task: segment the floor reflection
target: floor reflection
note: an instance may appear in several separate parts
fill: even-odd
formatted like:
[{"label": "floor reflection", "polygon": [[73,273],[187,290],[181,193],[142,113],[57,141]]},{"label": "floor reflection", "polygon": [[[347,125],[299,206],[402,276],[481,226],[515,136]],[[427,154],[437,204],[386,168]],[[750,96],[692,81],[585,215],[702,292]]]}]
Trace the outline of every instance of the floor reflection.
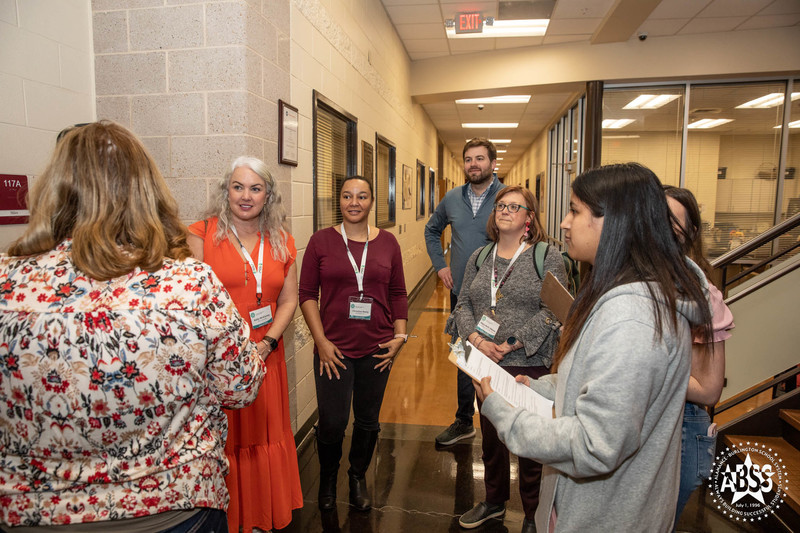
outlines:
[{"label": "floor reflection", "polygon": [[[347,459],[350,442],[349,435],[345,437],[343,460],[337,487],[337,510],[322,514],[318,509],[319,465],[313,442],[298,451],[305,506],[294,513],[292,524],[281,532],[296,533],[339,532],[346,533],[465,532],[458,524],[458,517],[485,497],[479,432],[473,440],[438,449],[433,441],[436,435],[452,422],[456,406],[456,386],[455,367],[447,361],[447,339],[442,333],[449,309],[449,295],[440,283],[434,288],[433,279],[420,300],[428,303],[414,307],[409,321],[410,331],[418,337],[410,339],[393,368],[381,413],[381,431],[373,462],[366,476],[374,503],[371,512],[357,512],[348,505]],[[715,514],[711,498],[699,490],[690,500],[678,526],[678,531],[703,532],[731,532],[744,530]],[[520,532],[523,518],[515,468],[511,470],[511,496],[504,519],[491,520],[471,531],[482,533]],[[775,523],[748,527],[744,531],[779,531]]]}]

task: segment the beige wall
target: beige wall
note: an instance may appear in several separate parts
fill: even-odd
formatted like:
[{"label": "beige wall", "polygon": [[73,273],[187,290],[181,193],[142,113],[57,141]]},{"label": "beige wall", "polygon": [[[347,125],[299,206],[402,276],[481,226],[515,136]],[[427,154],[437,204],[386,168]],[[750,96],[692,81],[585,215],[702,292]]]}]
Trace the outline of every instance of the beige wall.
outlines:
[{"label": "beige wall", "polygon": [[[0,148],[0,173],[36,176],[43,170],[54,144],[58,132],[70,124],[94,121],[91,18],[88,0],[62,0],[57,2],[28,0],[20,2],[0,1]],[[1,225],[0,230],[0,251],[4,249],[25,230],[23,225]]]}]

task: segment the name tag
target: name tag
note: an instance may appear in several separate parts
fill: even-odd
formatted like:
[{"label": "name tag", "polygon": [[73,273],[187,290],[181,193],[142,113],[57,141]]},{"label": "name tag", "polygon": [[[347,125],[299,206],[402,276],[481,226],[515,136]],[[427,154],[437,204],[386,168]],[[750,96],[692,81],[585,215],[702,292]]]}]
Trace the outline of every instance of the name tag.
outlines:
[{"label": "name tag", "polygon": [[484,314],[477,325],[476,330],[483,335],[493,340],[499,328],[500,324],[496,321],[490,318]]},{"label": "name tag", "polygon": [[273,317],[271,307],[272,306],[268,305],[267,306],[255,309],[249,312],[251,322],[253,329],[258,328],[269,324],[273,322]]},{"label": "name tag", "polygon": [[371,310],[373,299],[366,297],[361,298],[356,296],[351,296],[349,299],[349,318],[356,320],[370,320],[371,316]]}]

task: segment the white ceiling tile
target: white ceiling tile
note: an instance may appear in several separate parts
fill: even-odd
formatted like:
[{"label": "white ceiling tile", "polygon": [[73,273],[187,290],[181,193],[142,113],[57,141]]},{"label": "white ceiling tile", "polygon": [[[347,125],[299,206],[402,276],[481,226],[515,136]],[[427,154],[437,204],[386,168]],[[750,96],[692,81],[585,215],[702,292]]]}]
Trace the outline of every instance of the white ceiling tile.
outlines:
[{"label": "white ceiling tile", "polygon": [[563,19],[551,20],[547,30],[547,36],[564,35],[589,34],[593,33],[602,21],[601,17],[591,19]]},{"label": "white ceiling tile", "polygon": [[713,33],[728,31],[732,31],[746,20],[747,17],[719,17],[717,18],[693,18],[678,34]]},{"label": "white ceiling tile", "polygon": [[796,13],[800,13],[800,1],[796,0],[775,0],[774,2],[758,13],[758,15],[792,14]]},{"label": "white ceiling tile", "polygon": [[438,5],[414,5],[412,6],[387,6],[387,10],[394,25],[395,24],[413,24],[422,22],[431,23],[443,22],[440,10]]},{"label": "white ceiling tile", "polygon": [[381,0],[385,7],[386,6],[413,5],[438,5],[438,0]]},{"label": "white ceiling tile", "polygon": [[439,39],[421,39],[405,40],[404,43],[408,52],[448,52],[447,40],[444,38]]},{"label": "white ceiling tile", "polygon": [[752,16],[756,14],[762,9],[768,6],[774,0],[714,0],[696,16],[699,18],[710,18],[733,17],[741,16],[746,17]]},{"label": "white ceiling tile", "polygon": [[457,54],[481,51],[494,50],[494,43],[497,39],[484,38],[486,39],[449,39],[449,46],[452,53]]},{"label": "white ceiling tile", "polygon": [[608,11],[616,2],[616,0],[557,0],[552,17],[553,18],[568,18],[573,19],[585,17],[594,18],[603,18]]},{"label": "white ceiling tile", "polygon": [[399,35],[402,40],[413,39],[447,38],[443,24],[435,23],[421,23],[419,24],[397,24],[395,27]]},{"label": "white ceiling tile", "polygon": [[713,0],[662,0],[660,4],[655,8],[649,17],[651,19],[670,19],[691,18],[695,16],[707,6]]},{"label": "white ceiling tile", "polygon": [[778,27],[792,26],[800,22],[800,13],[794,14],[771,15],[763,16],[757,16],[749,18],[742,24],[735,29],[740,30],[760,29]]},{"label": "white ceiling tile", "polygon": [[691,19],[685,18],[687,19],[672,19],[646,20],[638,30],[638,33],[646,33],[650,36],[669,36],[677,34],[689,21]]},{"label": "white ceiling tile", "polygon": [[464,12],[477,12],[481,13],[483,17],[497,17],[497,2],[475,2],[452,4],[441,4],[441,10],[442,14],[445,19],[454,18],[457,13]]}]

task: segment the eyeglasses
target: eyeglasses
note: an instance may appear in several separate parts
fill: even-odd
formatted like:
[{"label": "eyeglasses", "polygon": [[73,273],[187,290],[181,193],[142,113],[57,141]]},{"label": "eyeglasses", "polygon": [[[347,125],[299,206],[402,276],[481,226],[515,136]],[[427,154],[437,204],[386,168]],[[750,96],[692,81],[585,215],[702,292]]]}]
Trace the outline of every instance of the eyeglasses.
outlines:
[{"label": "eyeglasses", "polygon": [[520,209],[524,209],[530,212],[530,209],[524,206],[517,204],[506,204],[501,202],[495,204],[494,211],[501,212],[506,209],[511,213],[517,213]]}]

